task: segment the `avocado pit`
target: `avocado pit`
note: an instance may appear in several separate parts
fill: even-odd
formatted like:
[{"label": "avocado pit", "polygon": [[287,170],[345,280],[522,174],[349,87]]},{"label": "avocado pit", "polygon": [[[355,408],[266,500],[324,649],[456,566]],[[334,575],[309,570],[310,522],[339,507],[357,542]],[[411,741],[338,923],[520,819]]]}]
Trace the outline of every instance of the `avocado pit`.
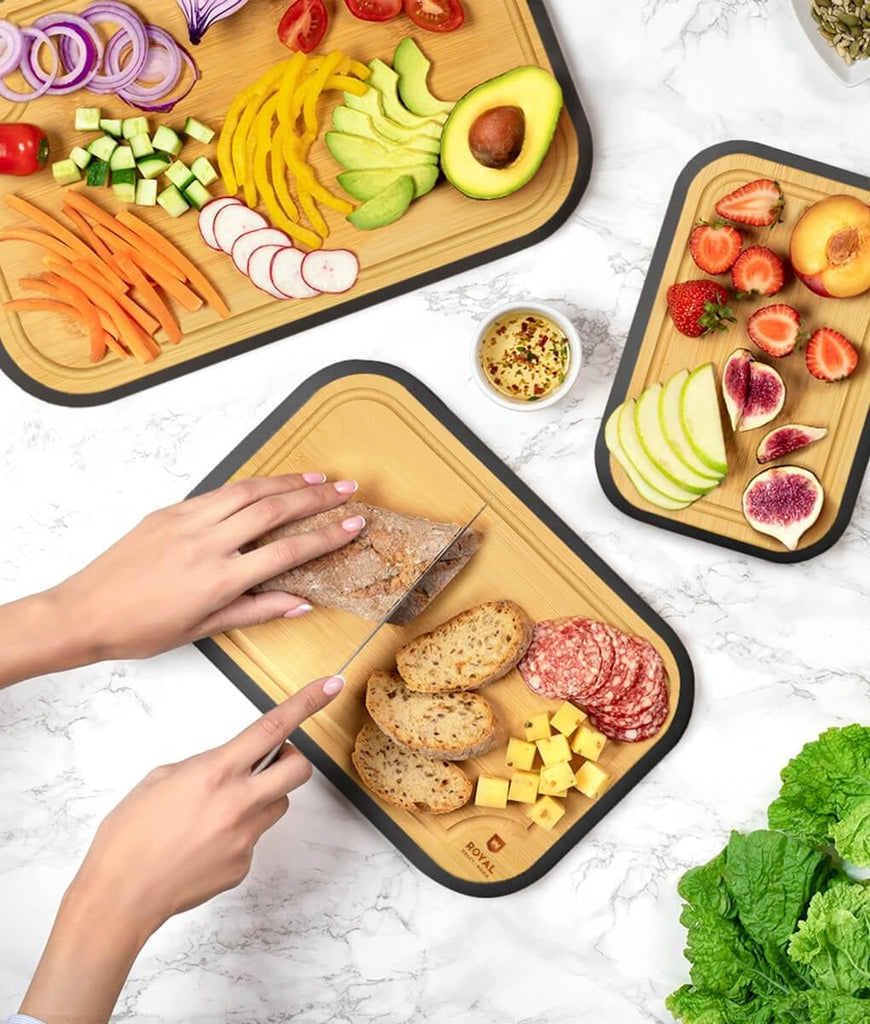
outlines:
[{"label": "avocado pit", "polygon": [[480,114],[473,122],[469,131],[468,144],[473,157],[483,166],[491,169],[502,170],[508,167],[516,161],[522,152],[525,140],[526,128],[525,112],[518,106],[497,106],[489,109]]}]

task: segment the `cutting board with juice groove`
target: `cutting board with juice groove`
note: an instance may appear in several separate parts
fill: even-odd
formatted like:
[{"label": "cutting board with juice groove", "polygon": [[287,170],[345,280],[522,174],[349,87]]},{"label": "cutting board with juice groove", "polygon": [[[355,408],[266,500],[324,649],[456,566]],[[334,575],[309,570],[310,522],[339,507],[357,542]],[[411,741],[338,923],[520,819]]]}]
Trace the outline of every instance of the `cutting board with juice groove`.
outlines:
[{"label": "cutting board with juice groove", "polygon": [[[712,218],[717,200],[740,185],[763,176],[778,181],[786,197],[782,223],[769,228],[748,228],[743,243],[765,245],[787,259],[792,228],[808,206],[832,194],[849,194],[870,202],[870,178],[752,142],[724,142],[700,153],[689,163],[676,183],[597,439],[596,462],[599,479],[609,499],[618,509],[641,521],[776,562],[788,563],[806,560],[828,550],[839,538],[850,521],[870,453],[870,293],[849,299],[820,298],[798,281],[787,266],[785,288],[775,296],[731,303],[738,320],[728,331],[693,339],[682,336],[672,324],[666,308],[666,290],[673,282],[706,276],[695,266],[687,249],[694,222]],[[636,397],[650,384],[665,380],[682,368],[692,369],[711,360],[716,366],[718,382],[727,356],[738,347],[748,348],[756,358],[776,367],[787,388],[784,409],[774,421],[758,429],[733,434],[723,409],[729,473],[719,486],[685,510],[665,512],[642,499],[604,445],[604,425],[613,409],[628,397]],[[750,528],[742,513],[742,492],[751,479],[763,469],[791,463],[813,471],[821,482],[826,495],[820,517],[792,553],[777,541]],[[808,374],[802,349],[780,360],[768,356],[751,343],[744,328],[749,315],[761,306],[781,302],[795,306],[809,330],[828,325],[846,335],[859,351],[859,365],[850,380],[830,384]],[[828,428],[827,438],[775,462],[760,466],[754,457],[759,442],[770,429],[792,422]]]},{"label": "cutting board with juice groove", "polygon": [[[386,626],[347,669],[347,689],[336,702],[297,732],[292,739],[317,766],[420,870],[447,887],[472,896],[497,896],[520,890],[551,869],[673,747],[687,726],[693,702],[693,670],[685,649],[669,627],[415,377],[385,364],[349,361],[315,374],[285,401],[195,489],[197,494],[238,478],[319,468],[334,478],[358,478],[360,499],[411,514],[461,524],[488,503],[475,525],[485,536],[481,547],[461,574],[415,622],[404,627]],[[356,734],[367,719],[364,704],[365,682],[373,669],[393,670],[398,646],[468,607],[493,599],[514,599],[536,620],[578,614],[592,616],[649,639],[663,657],[670,681],[671,707],[667,722],[657,737],[640,744],[607,744],[599,762],[615,779],[613,786],[595,803],[575,790],[568,795],[566,815],[549,834],[528,821],[523,804],[510,804],[504,811],[467,806],[446,816],[407,812],[384,804],[363,787],[349,760]],[[333,673],[367,634],[372,624],[347,613],[319,608],[298,623],[283,620],[199,642],[201,650],[263,711],[312,679]],[[489,753],[462,763],[475,782],[480,773],[509,776],[503,760],[508,735],[522,735],[522,721],[530,713],[560,706],[531,693],[516,670],[481,691],[493,704],[505,734]]]},{"label": "cutting board with juice groove", "polygon": [[[593,154],[589,126],[542,0],[469,0],[466,25],[445,35],[416,29],[404,15],[382,25],[355,20],[340,2],[330,5],[333,16],[321,50],[338,49],[365,63],[378,56],[390,62],[398,41],[411,33],[433,62],[429,85],[440,97],[457,98],[482,81],[526,63],[551,69],[562,84],[566,105],[551,150],[535,179],[513,196],[493,201],[469,200],[443,181],[395,224],[372,232],[357,231],[338,213],[322,208],[332,232],[325,245],[355,250],[363,268],[351,292],[301,301],[278,301],[255,288],[226,255],[210,250],[199,236],[196,214],[191,211],[174,221],[159,208],[135,211],[177,243],[213,281],[231,306],[231,318],[223,322],[209,309],[179,314],[184,337],[178,346],[165,345],[162,354],[148,367],[110,355],[95,366],[88,361],[88,340],[79,327],[51,313],[0,314],[0,367],[25,390],[48,401],[77,407],[113,400],[498,258],[549,237],[571,214],[588,182]],[[162,122],[179,128],[189,114],[218,129],[235,94],[289,54],[277,39],[275,28],[288,0],[259,0],[210,28],[201,45],[192,49],[203,78],[170,115],[150,115],[152,128]],[[47,130],[55,159],[65,156],[86,137],[73,132],[73,111],[80,105],[101,105],[106,117],[124,117],[138,112],[112,97],[99,97],[84,90],[65,97],[40,98],[24,106],[0,101],[0,121],[33,121]],[[25,295],[16,282],[40,269],[42,250],[25,241],[0,244],[0,301]],[[60,213],[64,193],[47,172],[30,179],[0,178],[0,197],[11,189],[55,215]],[[342,169],[330,156],[323,140],[340,93],[323,97],[318,112],[322,129],[311,154],[319,181],[342,194],[334,178]],[[185,21],[176,0],[138,1],[138,10],[185,42]],[[54,8],[46,2],[12,0],[2,5],[2,16],[23,25]],[[111,213],[122,206],[109,190],[85,190]],[[0,202],[0,231],[23,220]],[[187,141],[182,159],[215,150]],[[87,0],[72,0],[65,8],[78,13],[87,6]],[[211,190],[215,196],[226,194],[219,182]]]}]

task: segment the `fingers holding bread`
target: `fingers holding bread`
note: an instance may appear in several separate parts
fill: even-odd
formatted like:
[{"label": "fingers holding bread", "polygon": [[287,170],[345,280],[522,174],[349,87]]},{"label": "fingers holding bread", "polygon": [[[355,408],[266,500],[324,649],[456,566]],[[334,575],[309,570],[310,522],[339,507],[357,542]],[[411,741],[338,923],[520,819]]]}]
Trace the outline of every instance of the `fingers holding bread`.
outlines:
[{"label": "fingers holding bread", "polygon": [[284,494],[326,482],[326,475],[321,472],[306,472],[262,477],[254,477],[238,480],[185,501],[178,507],[187,513],[203,515],[211,525],[221,522],[248,506],[269,496]]}]

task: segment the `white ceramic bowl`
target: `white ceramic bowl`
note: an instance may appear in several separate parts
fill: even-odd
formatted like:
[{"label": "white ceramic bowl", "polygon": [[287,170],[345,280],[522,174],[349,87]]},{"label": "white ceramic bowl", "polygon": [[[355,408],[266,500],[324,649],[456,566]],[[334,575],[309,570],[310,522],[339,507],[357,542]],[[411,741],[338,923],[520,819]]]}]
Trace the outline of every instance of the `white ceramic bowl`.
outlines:
[{"label": "white ceramic bowl", "polygon": [[847,86],[854,87],[870,79],[870,58],[854,62],[849,66],[833,47],[829,46],[819,31],[811,13],[809,0],[792,0],[792,7],[799,23],[812,47],[833,74]]},{"label": "white ceramic bowl", "polygon": [[[482,321],[475,336],[471,351],[471,365],[472,373],[479,386],[491,400],[505,408],[526,412],[537,411],[555,404],[563,399],[576,383],[582,364],[582,347],[578,333],[570,320],[553,308],[532,302],[520,302],[497,308]],[[561,329],[567,339],[570,351],[569,369],[564,381],[547,396],[536,401],[521,401],[511,399],[497,391],[489,382],[480,364],[480,349],[493,323],[506,315],[523,312],[537,313],[549,319]]]}]

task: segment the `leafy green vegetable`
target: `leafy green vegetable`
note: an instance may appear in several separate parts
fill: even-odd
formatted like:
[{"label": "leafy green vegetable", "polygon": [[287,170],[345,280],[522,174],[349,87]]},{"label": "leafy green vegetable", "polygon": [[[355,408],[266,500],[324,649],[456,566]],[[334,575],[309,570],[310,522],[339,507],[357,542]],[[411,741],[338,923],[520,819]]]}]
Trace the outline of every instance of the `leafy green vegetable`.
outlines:
[{"label": "leafy green vegetable", "polygon": [[797,932],[791,937],[788,952],[794,962],[808,966],[810,979],[815,987],[855,996],[870,995],[870,889],[864,885],[840,883],[812,897],[805,921],[800,922]]}]

